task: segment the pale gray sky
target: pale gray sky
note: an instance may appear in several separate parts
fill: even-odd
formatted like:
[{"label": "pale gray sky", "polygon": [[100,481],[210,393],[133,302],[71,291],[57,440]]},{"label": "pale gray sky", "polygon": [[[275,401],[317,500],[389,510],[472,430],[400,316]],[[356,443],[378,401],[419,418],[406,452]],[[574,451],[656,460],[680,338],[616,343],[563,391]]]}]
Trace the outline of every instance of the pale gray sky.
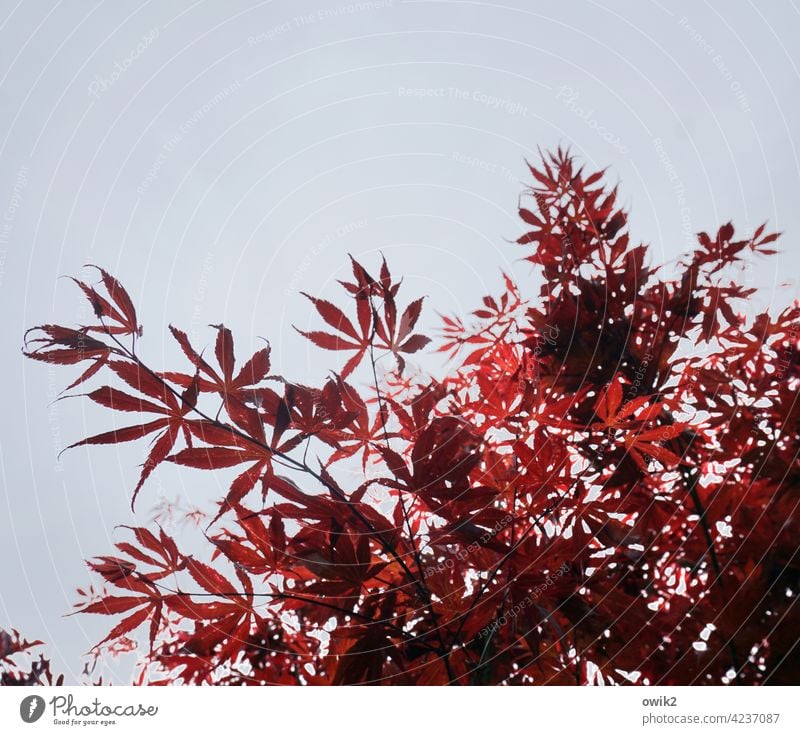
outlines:
[{"label": "pale gray sky", "polygon": [[[108,620],[89,616],[63,617],[76,600],[74,589],[90,582],[82,558],[111,551],[114,525],[145,521],[161,495],[203,504],[223,480],[165,467],[143,491],[135,518],[127,507],[144,447],[98,448],[55,456],[64,445],[109,426],[109,416],[78,400],[49,405],[69,374],[22,360],[20,345],[25,327],[44,322],[76,322],[85,314],[74,288],[60,277],[94,261],[119,275],[138,303],[146,332],[142,348],[156,365],[174,363],[178,355],[165,336],[168,321],[184,327],[202,344],[210,339],[203,325],[223,321],[239,335],[239,353],[256,346],[257,335],[271,339],[276,368],[300,380],[318,381],[335,365],[307,346],[289,324],[308,325],[311,316],[298,290],[333,296],[350,252],[372,264],[382,249],[413,295],[430,294],[425,327],[436,325],[435,312],[469,311],[507,268],[524,282],[530,272],[511,240],[522,231],[514,213],[528,158],[540,147],[568,145],[591,166],[608,167],[632,213],[632,237],[652,243],[654,260],[672,260],[687,248],[691,233],[732,220],[743,229],[766,220],[786,233],[779,258],[753,264],[744,277],[765,288],[760,305],[784,303],[798,292],[777,285],[797,275],[800,165],[793,134],[800,126],[800,13],[793,2],[477,2],[453,0],[151,2],[0,2],[0,370],[5,388],[0,443],[0,624],[48,641],[48,653],[70,681],[79,678],[82,654],[107,630]],[[126,677],[129,662],[106,675]]]}]

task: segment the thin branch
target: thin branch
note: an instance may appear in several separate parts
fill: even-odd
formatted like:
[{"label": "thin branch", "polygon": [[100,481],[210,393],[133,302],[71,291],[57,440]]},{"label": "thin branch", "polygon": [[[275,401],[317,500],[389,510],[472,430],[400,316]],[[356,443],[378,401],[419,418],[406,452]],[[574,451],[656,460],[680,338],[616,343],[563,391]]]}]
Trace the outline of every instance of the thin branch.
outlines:
[{"label": "thin branch", "polygon": [[[457,680],[454,676],[449,660],[450,650],[446,644],[432,607],[430,591],[427,584],[419,548],[418,548],[411,524],[409,512],[405,502],[404,491],[400,488],[398,494],[403,519],[406,526],[410,544],[419,575],[419,583],[423,591],[424,599],[427,611],[435,628],[435,633],[441,649],[441,657],[447,673],[450,684],[454,684]],[[390,449],[390,440],[387,425],[387,416],[377,374],[376,362],[374,354],[374,339],[376,335],[376,325],[377,316],[370,294],[369,302],[373,317],[373,324],[369,342],[369,355],[380,418],[386,446]]]},{"label": "thin branch", "polygon": [[258,447],[283,460],[289,464],[297,470],[308,474],[329,490],[339,501],[345,503],[354,515],[366,528],[371,536],[376,539],[386,553],[393,557],[407,575],[412,583],[424,594],[424,590],[403,559],[338,487],[327,481],[318,473],[313,470],[307,465],[280,451],[256,439],[235,427],[219,420],[213,419],[195,406],[188,403],[180,393],[171,386],[159,375],[151,369],[133,352],[124,346],[114,335],[110,334],[111,338],[116,342],[136,364],[157,380],[193,412],[216,427],[227,431],[233,435]]},{"label": "thin branch", "polygon": [[494,567],[487,578],[480,586],[468,608],[463,615],[454,637],[454,641],[462,632],[471,614],[476,608],[484,594],[495,578],[503,569],[504,564],[511,558],[541,520],[549,515],[559,507],[575,489],[578,483],[587,472],[589,468],[588,465],[575,479],[571,486],[553,506],[545,509],[532,520],[530,526],[522,532],[519,538]]},{"label": "thin branch", "polygon": [[272,593],[249,593],[232,590],[215,593],[209,592],[174,590],[153,580],[148,579],[145,575],[141,575],[141,579],[150,583],[164,591],[176,596],[189,598],[198,597],[206,597],[227,599],[233,597],[237,598],[248,597],[268,598],[272,600],[294,600],[314,605],[360,619],[371,624],[379,624],[390,629],[409,641],[423,646],[438,654],[438,650],[412,633],[385,619],[375,619],[356,611],[334,605],[322,600],[284,592]]}]

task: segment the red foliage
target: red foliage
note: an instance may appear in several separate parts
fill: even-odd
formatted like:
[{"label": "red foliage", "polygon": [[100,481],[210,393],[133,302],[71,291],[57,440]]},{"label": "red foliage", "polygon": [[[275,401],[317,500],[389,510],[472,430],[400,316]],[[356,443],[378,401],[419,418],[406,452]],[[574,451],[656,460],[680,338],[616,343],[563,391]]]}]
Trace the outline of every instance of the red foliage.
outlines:
[{"label": "red foliage", "polygon": [[[415,332],[423,300],[403,302],[385,261],[375,278],[355,260],[343,307],[308,296],[326,327],[302,334],[321,349],[349,352],[342,372],[314,388],[271,374],[269,346],[258,351],[237,370],[232,333],[218,324],[213,360],[191,345],[184,331],[170,327],[189,364],[183,372],[152,370],[136,350],[141,332],[133,305],[121,285],[101,269],[103,288],[78,283],[94,307],[98,323],[74,329],[45,324],[28,342],[27,356],[61,364],[89,364],[72,387],[102,373],[116,382],[85,394],[101,406],[136,414],[135,423],[73,444],[108,444],[150,437],[150,448],[131,499],[159,464],[169,462],[203,470],[237,469],[207,533],[206,558],[187,555],[163,529],[128,528],[114,553],[88,562],[108,590],[81,611],[118,617],[103,644],[146,630],[144,681],[230,684],[479,683],[794,683],[800,677],[798,539],[800,310],[747,318],[739,313],[750,292],[730,280],[730,270],[748,251],[769,255],[774,233],[735,240],[732,224],[698,237],[698,247],[670,276],[646,263],[647,247],[630,245],[626,217],[598,173],[587,175],[560,150],[531,169],[530,207],[519,211],[530,230],[518,239],[543,277],[539,298],[528,302],[508,276],[502,294],[485,297],[468,327],[459,317],[446,317],[437,348],[451,355],[447,378],[404,377],[404,357],[425,347],[430,339]],[[377,380],[376,353],[394,355],[398,369]],[[363,393],[346,380],[360,368],[372,385]],[[354,466],[371,471],[351,485]]]},{"label": "red foliage", "polygon": [[37,661],[31,656],[30,649],[43,645],[41,641],[27,641],[14,629],[10,633],[0,628],[0,686],[18,686],[61,685],[63,681],[63,675],[57,677],[52,674],[49,660],[40,655]]}]

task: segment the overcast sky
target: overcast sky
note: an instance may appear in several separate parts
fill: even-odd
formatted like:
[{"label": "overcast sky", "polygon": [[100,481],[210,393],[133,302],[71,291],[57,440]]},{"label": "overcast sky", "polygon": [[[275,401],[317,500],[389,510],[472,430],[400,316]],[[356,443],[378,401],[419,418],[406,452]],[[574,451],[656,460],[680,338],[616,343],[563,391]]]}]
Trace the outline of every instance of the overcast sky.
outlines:
[{"label": "overcast sky", "polygon": [[[654,262],[673,261],[690,246],[693,233],[733,220],[739,229],[752,229],[765,220],[785,233],[780,257],[751,264],[742,277],[763,288],[758,305],[782,305],[798,294],[796,287],[779,287],[798,273],[800,163],[793,133],[800,128],[800,12],[793,2],[485,2],[453,0],[151,2],[0,1],[0,370],[4,387],[0,448],[0,625],[46,641],[57,670],[77,681],[84,652],[108,630],[108,620],[89,616],[64,617],[89,579],[82,558],[111,551],[116,525],[145,522],[161,497],[203,506],[224,481],[166,467],[143,490],[135,516],[128,507],[144,447],[78,449],[55,459],[63,446],[109,427],[109,417],[77,399],[51,404],[72,373],[23,360],[19,350],[25,328],[44,322],[76,323],[86,312],[69,280],[88,261],[117,273],[139,305],[146,335],[141,347],[155,366],[175,365],[178,355],[164,335],[169,322],[184,327],[201,346],[212,338],[206,324],[223,322],[236,331],[240,355],[270,338],[276,369],[297,379],[318,382],[337,364],[313,351],[289,326],[308,326],[312,317],[298,290],[334,298],[350,252],[373,265],[382,250],[412,296],[429,294],[424,327],[436,326],[435,312],[468,312],[508,269],[524,284],[531,271],[510,241],[522,232],[514,211],[535,150],[567,144],[588,166],[607,167],[631,213],[632,238],[651,243]],[[103,674],[124,682],[129,663]]]}]

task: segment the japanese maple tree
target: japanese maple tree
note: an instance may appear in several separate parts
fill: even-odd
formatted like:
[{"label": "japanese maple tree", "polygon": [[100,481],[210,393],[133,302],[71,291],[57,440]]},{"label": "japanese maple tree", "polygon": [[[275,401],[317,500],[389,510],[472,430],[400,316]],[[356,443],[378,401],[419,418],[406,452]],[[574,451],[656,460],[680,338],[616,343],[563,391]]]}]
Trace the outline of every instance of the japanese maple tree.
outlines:
[{"label": "japanese maple tree", "polygon": [[[434,336],[417,331],[424,300],[407,294],[386,263],[353,263],[338,305],[307,294],[320,328],[300,334],[321,350],[342,353],[341,370],[313,387],[273,373],[268,344],[243,360],[227,326],[212,326],[213,347],[193,344],[181,328],[169,327],[186,360],[169,370],[148,361],[134,304],[118,280],[100,268],[98,282],[75,281],[93,306],[94,322],[78,327],[43,325],[27,334],[25,355],[38,361],[81,368],[68,388],[132,420],[71,446],[147,441],[141,473],[132,482],[131,502],[141,504],[149,478],[163,462],[184,466],[187,472],[234,470],[228,490],[202,523],[205,553],[189,553],[156,523],[120,529],[115,550],[87,561],[99,584],[80,603],[80,612],[114,617],[97,650],[109,654],[139,646],[141,683],[290,684],[643,684],[796,683],[800,677],[798,543],[800,312],[795,304],[778,315],[745,313],[750,291],[735,281],[744,257],[771,254],[776,236],[762,228],[737,240],[732,224],[699,235],[697,247],[668,272],[649,263],[647,246],[630,242],[626,216],[600,173],[587,173],[561,149],[530,168],[533,180],[518,211],[527,231],[517,240],[539,281],[538,293],[505,277],[502,292],[485,297],[469,318],[447,316]],[[446,353],[448,369],[439,379],[405,365],[423,349]]]}]

